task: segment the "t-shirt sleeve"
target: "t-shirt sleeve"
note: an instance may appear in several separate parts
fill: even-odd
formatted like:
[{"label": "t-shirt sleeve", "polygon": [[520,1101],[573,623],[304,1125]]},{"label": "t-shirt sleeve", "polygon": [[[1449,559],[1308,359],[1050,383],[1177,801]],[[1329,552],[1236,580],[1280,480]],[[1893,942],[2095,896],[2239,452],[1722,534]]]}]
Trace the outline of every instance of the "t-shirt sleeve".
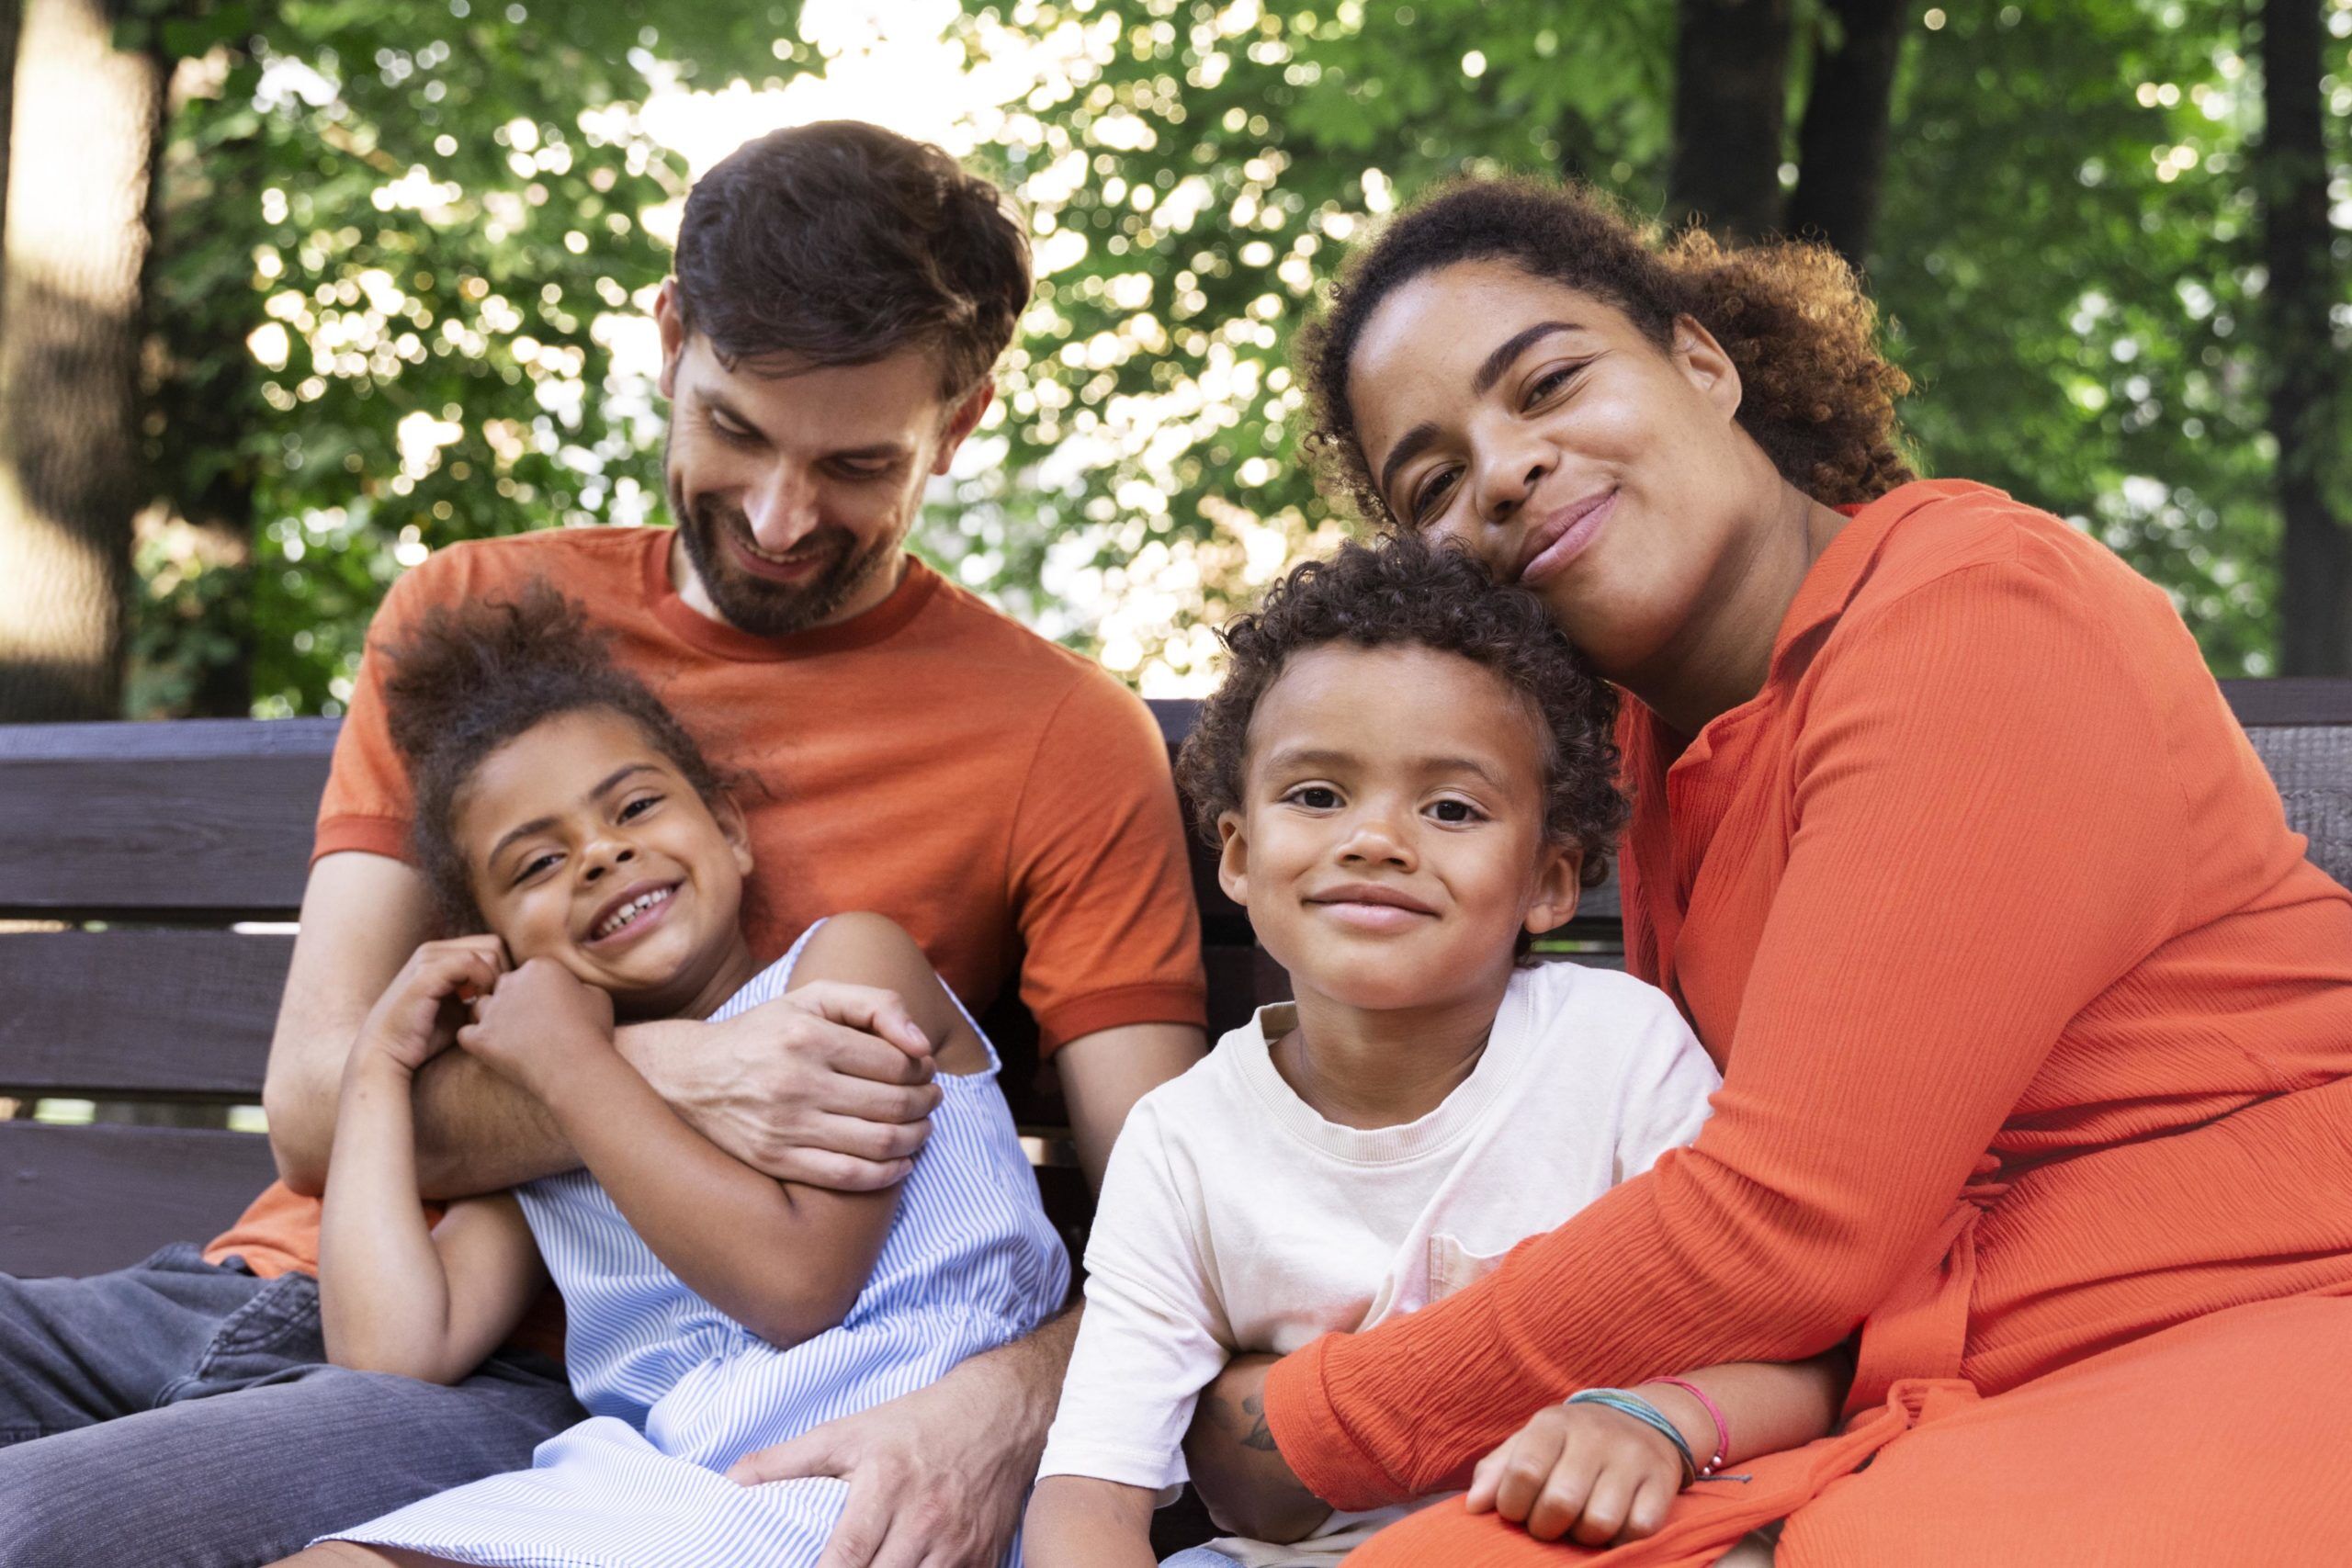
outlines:
[{"label": "t-shirt sleeve", "polygon": [[2171,854],[2188,839],[2186,805],[2126,638],[2058,572],[2012,559],[1962,568],[1871,612],[1822,651],[1793,754],[1793,834],[1728,1043],[1726,1081],[1695,1145],[1615,1188],[1554,1233],[1521,1247],[1493,1276],[1428,1310],[1360,1336],[1329,1336],[1273,1369],[1267,1414],[1284,1457],[1319,1496],[1354,1509],[1459,1483],[1476,1458],[1566,1391],[1736,1359],[1799,1360],[1840,1341],[1909,1273],[1928,1265],[1933,1234],[2068,1021],[2165,938],[2182,897]]},{"label": "t-shirt sleeve", "polygon": [[1683,1018],[1664,992],[1626,977],[1620,985],[1627,994],[1626,1068],[1623,1076],[1614,1176],[1619,1182],[1649,1170],[1665,1156],[1692,1145],[1710,1114],[1710,1099],[1721,1086],[1721,1077]]},{"label": "t-shirt sleeve", "polygon": [[1231,1352],[1217,1330],[1222,1319],[1206,1281],[1195,1218],[1190,1214],[1169,1159],[1159,1119],[1148,1100],[1132,1111],[1110,1158],[1087,1253],[1086,1308],[1038,1474],[1088,1477],[1155,1490],[1165,1504],[1188,1478],[1182,1446],[1201,1390],[1222,1370]]},{"label": "t-shirt sleeve", "polygon": [[447,556],[436,555],[394,581],[371,621],[334,753],[314,832],[312,859],[349,850],[409,860],[413,798],[404,764],[390,736],[382,686],[390,661],[385,649],[397,643],[421,612],[439,596]]},{"label": "t-shirt sleeve", "polygon": [[1039,1024],[1043,1050],[1109,1028],[1158,1021],[1205,1025],[1205,990],[1183,829],[1163,739],[1143,703],[1106,677],[1090,671],[1076,682],[1046,725],[1016,810],[1012,844],[1012,898],[1024,952],[1020,982],[1023,1001]]}]

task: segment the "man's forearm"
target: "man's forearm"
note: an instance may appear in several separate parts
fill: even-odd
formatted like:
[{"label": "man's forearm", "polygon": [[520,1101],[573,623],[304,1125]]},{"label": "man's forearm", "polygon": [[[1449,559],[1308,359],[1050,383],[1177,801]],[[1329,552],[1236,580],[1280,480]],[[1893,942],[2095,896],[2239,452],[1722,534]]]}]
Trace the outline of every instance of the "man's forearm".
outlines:
[{"label": "man's forearm", "polygon": [[1041,1458],[1077,1336],[1083,1303],[1071,1306],[1024,1338],[972,1359],[968,1365],[983,1365],[1005,1377],[1010,1390],[1017,1389],[1004,1407],[1007,1429],[1017,1433],[1029,1447],[1028,1470],[1034,1475],[1036,1459]]}]

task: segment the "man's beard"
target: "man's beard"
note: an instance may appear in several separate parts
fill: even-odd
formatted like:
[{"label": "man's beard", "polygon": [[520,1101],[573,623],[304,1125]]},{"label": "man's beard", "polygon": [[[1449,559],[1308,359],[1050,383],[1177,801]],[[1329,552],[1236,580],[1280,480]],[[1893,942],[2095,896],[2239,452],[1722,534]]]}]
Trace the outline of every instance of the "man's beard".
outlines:
[{"label": "man's beard", "polygon": [[689,511],[673,489],[673,506],[689,560],[712,604],[729,625],[756,637],[774,637],[795,634],[828,621],[888,568],[899,550],[896,536],[881,538],[861,550],[855,536],[843,529],[821,525],[795,546],[795,553],[825,550],[827,558],[805,584],[789,585],[763,579],[743,569],[721,541],[722,531],[746,540],[752,538],[748,520],[739,509],[707,503]]}]

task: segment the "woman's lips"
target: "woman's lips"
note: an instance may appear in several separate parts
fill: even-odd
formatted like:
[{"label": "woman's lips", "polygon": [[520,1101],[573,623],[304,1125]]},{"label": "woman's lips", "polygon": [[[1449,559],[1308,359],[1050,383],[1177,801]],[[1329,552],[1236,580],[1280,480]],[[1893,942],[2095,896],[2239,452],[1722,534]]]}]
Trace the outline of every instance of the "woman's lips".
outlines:
[{"label": "woman's lips", "polygon": [[1618,491],[1612,491],[1569,504],[1537,526],[1529,542],[1531,554],[1520,569],[1517,581],[1532,587],[1561,572],[1589,546],[1613,512]]}]

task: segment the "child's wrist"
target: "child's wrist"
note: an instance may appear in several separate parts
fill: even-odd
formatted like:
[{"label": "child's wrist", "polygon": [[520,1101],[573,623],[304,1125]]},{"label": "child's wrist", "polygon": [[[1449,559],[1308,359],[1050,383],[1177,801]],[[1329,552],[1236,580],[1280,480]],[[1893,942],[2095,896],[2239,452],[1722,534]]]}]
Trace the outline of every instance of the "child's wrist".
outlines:
[{"label": "child's wrist", "polygon": [[1728,1432],[1718,1425],[1715,1415],[1701,1398],[1679,1382],[1652,1382],[1642,1383],[1634,1391],[1671,1420],[1682,1434],[1703,1472],[1727,1461]]}]

